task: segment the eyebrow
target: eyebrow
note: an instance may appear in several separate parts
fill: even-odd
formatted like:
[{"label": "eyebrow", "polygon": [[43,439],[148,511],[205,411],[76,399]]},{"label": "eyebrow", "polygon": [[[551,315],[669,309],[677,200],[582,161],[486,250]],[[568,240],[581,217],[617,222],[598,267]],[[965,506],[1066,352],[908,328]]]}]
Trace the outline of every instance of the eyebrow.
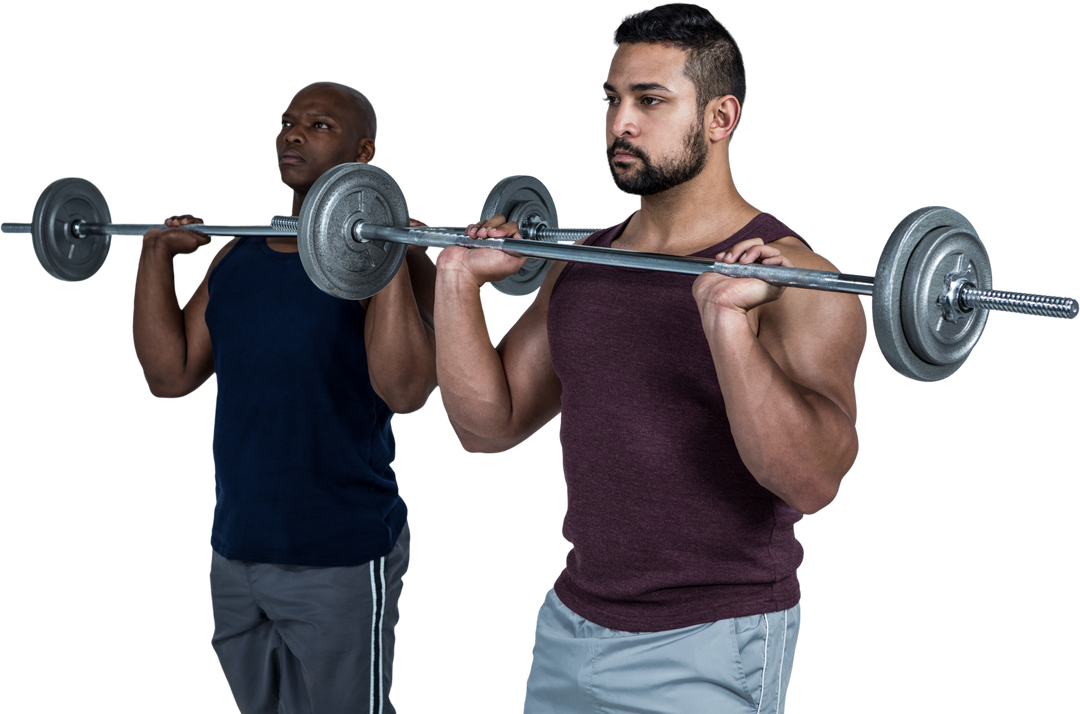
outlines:
[{"label": "eyebrow", "polygon": [[[644,83],[637,83],[630,85],[629,90],[632,92],[639,92],[660,91],[670,93],[675,93],[665,86],[654,82],[646,82]],[[603,86],[604,90],[614,93],[618,93],[616,89],[608,82],[604,82]]]},{"label": "eyebrow", "polygon": [[[333,121],[338,121],[333,115],[323,112],[309,112],[300,115],[304,117],[316,119],[329,119]],[[295,117],[289,112],[284,112],[282,115],[282,119],[291,119]]]}]

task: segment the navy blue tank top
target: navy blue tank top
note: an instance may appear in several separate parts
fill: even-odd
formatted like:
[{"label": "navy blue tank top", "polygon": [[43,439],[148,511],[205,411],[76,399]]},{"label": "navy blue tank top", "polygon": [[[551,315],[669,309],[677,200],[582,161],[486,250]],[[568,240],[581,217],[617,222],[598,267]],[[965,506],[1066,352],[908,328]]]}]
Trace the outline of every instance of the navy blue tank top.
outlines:
[{"label": "navy blue tank top", "polygon": [[358,302],[337,299],[320,291],[306,276],[298,254],[273,251],[262,238],[242,238],[219,263],[209,277],[209,301],[204,315],[211,337],[218,387],[214,442],[217,496],[211,546],[228,559],[269,563],[320,566],[354,566],[390,553],[406,520],[406,507],[400,496],[391,463],[395,447],[390,425],[392,413],[370,385],[364,340],[364,310]]}]

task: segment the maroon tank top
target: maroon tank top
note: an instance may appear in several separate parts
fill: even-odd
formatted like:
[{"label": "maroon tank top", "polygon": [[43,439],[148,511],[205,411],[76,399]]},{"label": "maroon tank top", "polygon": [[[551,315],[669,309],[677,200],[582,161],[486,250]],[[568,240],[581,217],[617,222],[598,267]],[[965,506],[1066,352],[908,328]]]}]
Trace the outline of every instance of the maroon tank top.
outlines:
[{"label": "maroon tank top", "polygon": [[[562,533],[573,546],[554,591],[567,606],[587,620],[617,630],[658,631],[794,607],[800,596],[796,570],[803,556],[792,525],[802,516],[757,482],[739,459],[711,355],[691,288],[696,276],[569,262],[555,283],[547,314],[551,360],[562,385],[561,437],[569,503]],[[693,255],[710,258],[745,239],[760,237],[767,243],[785,236],[798,236],[769,214],[760,214],[729,239]],[[584,243],[607,247],[624,230],[626,223],[590,236]]]}]

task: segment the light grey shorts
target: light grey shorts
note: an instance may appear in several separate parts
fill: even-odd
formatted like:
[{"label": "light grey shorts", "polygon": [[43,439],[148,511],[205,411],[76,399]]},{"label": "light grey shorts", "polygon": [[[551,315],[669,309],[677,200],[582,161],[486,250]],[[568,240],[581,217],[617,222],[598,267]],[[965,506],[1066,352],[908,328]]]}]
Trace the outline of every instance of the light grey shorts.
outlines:
[{"label": "light grey shorts", "polygon": [[228,560],[214,551],[211,569],[211,587],[215,624],[212,642],[241,713],[246,714],[395,714],[389,699],[394,648],[394,628],[398,618],[398,602],[409,557],[409,531],[406,525],[390,555],[355,567],[315,567],[276,565]]},{"label": "light grey shorts", "polygon": [[669,631],[633,633],[609,629],[581,618],[562,603],[552,589],[538,615],[533,663],[527,686],[524,714],[602,714],[618,712],[660,714],[767,714],[782,714],[799,629],[800,609],[798,605],[790,610],[724,620]]}]

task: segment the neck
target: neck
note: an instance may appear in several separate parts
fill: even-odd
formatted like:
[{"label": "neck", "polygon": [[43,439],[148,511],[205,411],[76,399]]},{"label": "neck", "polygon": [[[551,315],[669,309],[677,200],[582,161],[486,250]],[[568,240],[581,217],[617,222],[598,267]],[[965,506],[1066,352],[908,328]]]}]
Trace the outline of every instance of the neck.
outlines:
[{"label": "neck", "polygon": [[689,254],[718,243],[734,234],[760,212],[742,197],[735,186],[727,160],[720,161],[715,156],[700,174],[692,180],[661,193],[641,198],[641,210],[631,221],[621,241],[625,247],[637,250],[676,254]]},{"label": "neck", "polygon": [[304,200],[306,197],[306,192],[302,193],[298,191],[294,190],[294,193],[291,216],[298,216]]}]

